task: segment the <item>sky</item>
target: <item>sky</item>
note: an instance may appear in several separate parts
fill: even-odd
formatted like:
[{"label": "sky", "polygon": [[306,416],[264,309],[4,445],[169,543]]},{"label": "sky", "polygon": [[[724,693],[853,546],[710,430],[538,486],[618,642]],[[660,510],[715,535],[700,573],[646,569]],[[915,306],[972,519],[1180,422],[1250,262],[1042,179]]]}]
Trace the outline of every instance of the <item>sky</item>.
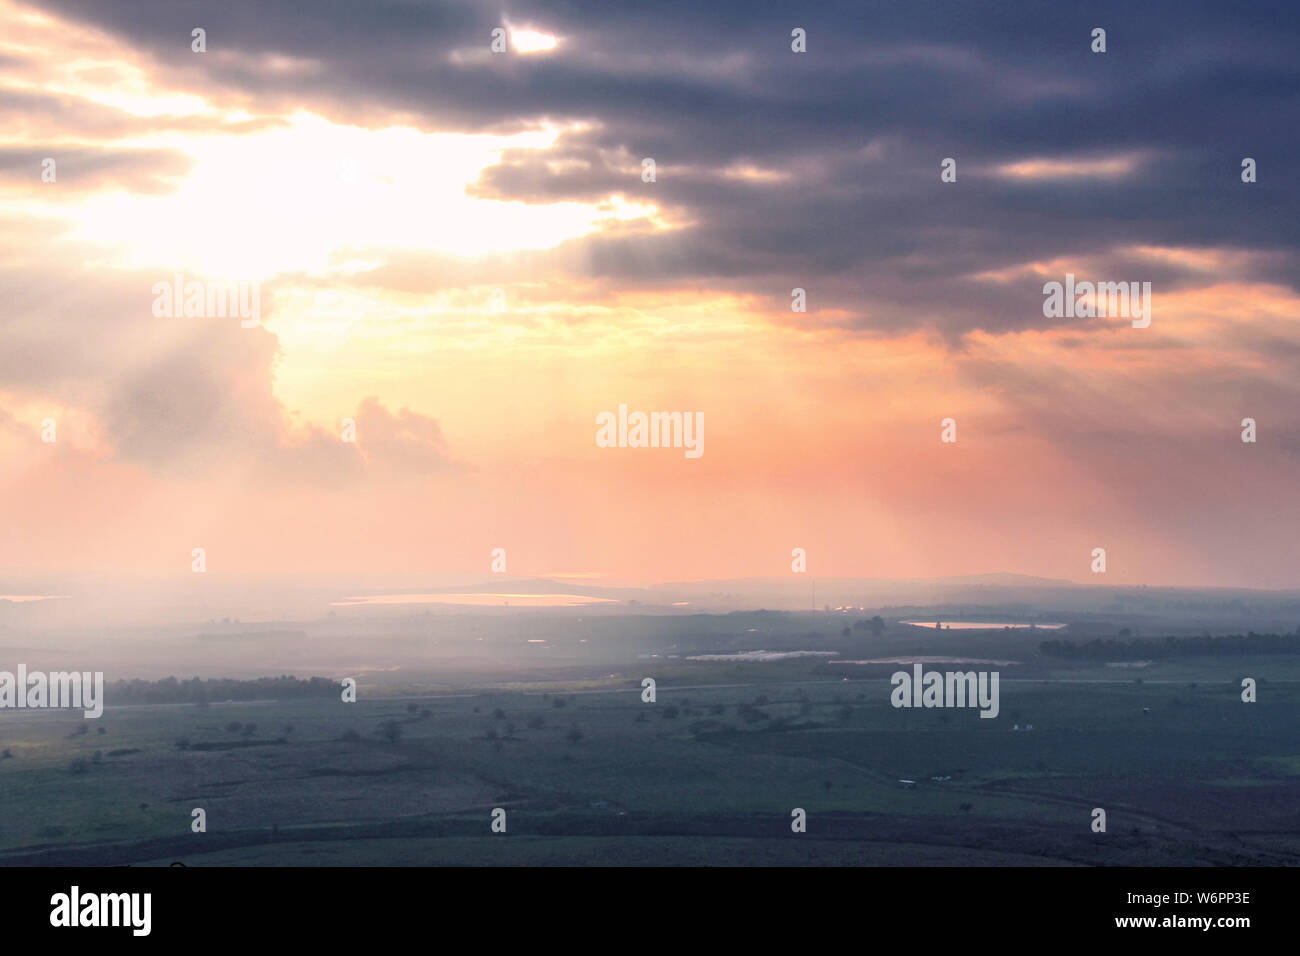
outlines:
[{"label": "sky", "polygon": [[[214,575],[487,574],[499,547],[509,573],[614,583],[789,575],[799,547],[811,576],[896,578],[1010,572],[1110,585],[1300,587],[1295,481],[1300,445],[1300,205],[1294,167],[1300,138],[1300,9],[1289,3],[988,3],[869,4],[346,2],[0,1],[0,574],[191,575],[196,547]],[[1120,316],[1046,317],[1044,282],[1085,280],[1151,283],[1149,327]],[[597,416],[620,408],[702,415],[704,450],[599,446]],[[259,315],[158,315],[156,286],[255,282]]]}]

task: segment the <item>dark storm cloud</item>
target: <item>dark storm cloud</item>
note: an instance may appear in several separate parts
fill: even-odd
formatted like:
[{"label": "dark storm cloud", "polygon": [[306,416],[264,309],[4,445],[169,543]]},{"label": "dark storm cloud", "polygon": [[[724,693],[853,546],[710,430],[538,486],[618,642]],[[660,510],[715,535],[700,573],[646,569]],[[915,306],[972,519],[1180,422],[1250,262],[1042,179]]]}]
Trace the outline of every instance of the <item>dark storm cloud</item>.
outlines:
[{"label": "dark storm cloud", "polygon": [[[579,272],[636,286],[699,281],[788,302],[791,287],[806,287],[815,306],[849,312],[848,325],[886,332],[933,326],[955,341],[970,329],[1010,330],[1043,324],[1041,278],[994,285],[973,277],[1035,261],[1087,258],[1104,280],[1149,280],[1167,290],[1208,278],[1122,258],[1124,246],[1157,245],[1243,249],[1262,254],[1228,278],[1294,283],[1300,272],[1297,190],[1287,165],[1300,142],[1293,118],[1300,113],[1300,9],[1289,3],[1101,3],[1082,11],[1054,3],[774,4],[623,3],[509,4],[504,19],[561,36],[558,52],[533,57],[488,54],[489,32],[503,20],[496,3],[140,3],[135,0],[50,0],[49,8],[117,33],[152,57],[173,81],[269,104],[305,102],[340,120],[408,118],[431,130],[514,130],[546,120],[592,122],[546,151],[513,150],[474,187],[478,195],[542,202],[601,199],[615,192],[653,200],[684,229],[584,238]],[[995,175],[1000,166],[1029,159],[1088,160],[1135,156],[1132,172],[1116,177],[1016,179]],[[727,177],[724,170],[750,166],[782,175],[778,182]],[[1242,185],[1239,164],[1245,155],[1259,162],[1259,183]],[[648,155],[661,166],[657,183],[641,183],[638,163]],[[939,182],[940,159],[957,158],[958,183]],[[808,54],[790,52],[790,29],[808,30]],[[207,29],[208,54],[190,52],[190,29]],[[1089,52],[1090,30],[1107,29],[1108,53]]]}]

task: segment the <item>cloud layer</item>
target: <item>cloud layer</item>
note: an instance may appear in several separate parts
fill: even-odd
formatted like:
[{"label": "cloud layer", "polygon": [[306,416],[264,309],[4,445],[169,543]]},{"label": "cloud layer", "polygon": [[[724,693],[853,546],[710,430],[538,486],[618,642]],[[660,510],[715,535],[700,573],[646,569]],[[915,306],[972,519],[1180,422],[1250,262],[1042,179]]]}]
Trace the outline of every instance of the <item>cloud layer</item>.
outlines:
[{"label": "cloud layer", "polygon": [[[856,3],[727,5],[393,3],[141,3],[130,0],[49,0],[39,8],[4,0],[0,49],[0,281],[0,429],[13,489],[33,487],[45,467],[87,467],[136,496],[200,494],[216,502],[252,484],[273,498],[223,529],[242,566],[264,559],[336,567],[387,560],[458,570],[509,540],[535,564],[671,578],[779,573],[791,547],[813,542],[841,576],[1013,571],[1081,578],[1091,546],[1115,542],[1120,582],[1300,585],[1300,549],[1282,530],[1297,513],[1287,486],[1300,438],[1297,185],[1286,164],[1298,145],[1300,13],[1290,4],[1094,4],[1085,14],[1035,3],[868,8]],[[709,458],[697,467],[595,454],[593,415],[618,405],[706,411]],[[154,318],[150,287],[180,271],[205,282],[249,279],[231,263],[261,268],[262,322]],[[1153,323],[1044,317],[1042,284],[1065,276],[1153,284]],[[370,544],[308,540],[308,509],[356,511],[382,527]],[[551,51],[491,53],[491,30],[501,26],[555,36]],[[143,519],[126,563],[147,567],[165,553],[162,521]],[[70,518],[40,560],[77,565]],[[58,450],[35,447],[45,416],[63,422]],[[939,420],[959,420],[958,446],[938,445]],[[1259,419],[1259,443],[1240,442],[1242,418]],[[791,29],[807,31],[807,53],[791,52]],[[44,157],[57,158],[58,181],[41,182]],[[1107,29],[1107,52],[1089,50],[1096,26]],[[791,312],[792,289],[806,290],[808,312]],[[654,521],[625,509],[623,496],[644,502]],[[1243,158],[1257,162],[1258,182],[1241,182]],[[356,420],[357,442],[339,439],[343,418]],[[193,28],[206,30],[207,53],[191,51]],[[943,159],[955,159],[956,182],[940,181]],[[888,556],[859,544],[887,539]]]}]

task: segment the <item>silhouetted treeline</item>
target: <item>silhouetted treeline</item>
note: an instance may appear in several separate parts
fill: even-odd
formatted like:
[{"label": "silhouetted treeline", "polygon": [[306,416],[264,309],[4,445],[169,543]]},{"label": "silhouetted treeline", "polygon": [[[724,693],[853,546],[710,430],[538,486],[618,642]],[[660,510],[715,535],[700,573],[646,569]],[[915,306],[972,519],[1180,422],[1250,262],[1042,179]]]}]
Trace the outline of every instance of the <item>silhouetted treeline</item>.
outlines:
[{"label": "silhouetted treeline", "polygon": [[1039,650],[1047,656],[1094,660],[1116,660],[1155,659],[1192,656],[1300,653],[1300,634],[1260,634],[1249,632],[1245,635],[1169,637],[1161,639],[1095,639],[1080,643],[1057,639],[1044,641],[1039,644]]},{"label": "silhouetted treeline", "polygon": [[114,682],[105,688],[106,700],[114,704],[129,703],[198,703],[234,700],[274,699],[321,697],[339,693],[338,683],[325,678],[300,679],[290,676],[244,680],[221,678],[179,680],[171,677],[156,681],[136,680]]}]

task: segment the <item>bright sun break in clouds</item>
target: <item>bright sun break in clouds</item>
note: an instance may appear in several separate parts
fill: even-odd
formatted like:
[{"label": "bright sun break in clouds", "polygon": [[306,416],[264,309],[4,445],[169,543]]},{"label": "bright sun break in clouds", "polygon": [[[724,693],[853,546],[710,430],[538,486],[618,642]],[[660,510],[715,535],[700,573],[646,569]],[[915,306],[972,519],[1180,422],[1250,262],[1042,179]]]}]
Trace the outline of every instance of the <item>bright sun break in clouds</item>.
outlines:
[{"label": "bright sun break in clouds", "polygon": [[556,47],[558,42],[555,36],[529,29],[517,29],[510,26],[510,38],[513,46],[517,52],[526,54],[550,51]]},{"label": "bright sun break in clouds", "polygon": [[390,248],[473,257],[492,252],[547,248],[590,233],[615,220],[648,219],[660,229],[655,206],[634,202],[530,204],[473,198],[464,190],[508,148],[548,149],[561,132],[557,127],[505,136],[421,132],[400,126],[376,131],[337,125],[309,113],[298,113],[289,128],[251,135],[206,138],[186,147],[196,166],[175,194],[140,197],[120,192],[92,198],[79,208],[75,239],[122,243],[126,266],[169,265],[213,275],[264,278],[288,270],[326,272],[332,253],[343,248]]}]

